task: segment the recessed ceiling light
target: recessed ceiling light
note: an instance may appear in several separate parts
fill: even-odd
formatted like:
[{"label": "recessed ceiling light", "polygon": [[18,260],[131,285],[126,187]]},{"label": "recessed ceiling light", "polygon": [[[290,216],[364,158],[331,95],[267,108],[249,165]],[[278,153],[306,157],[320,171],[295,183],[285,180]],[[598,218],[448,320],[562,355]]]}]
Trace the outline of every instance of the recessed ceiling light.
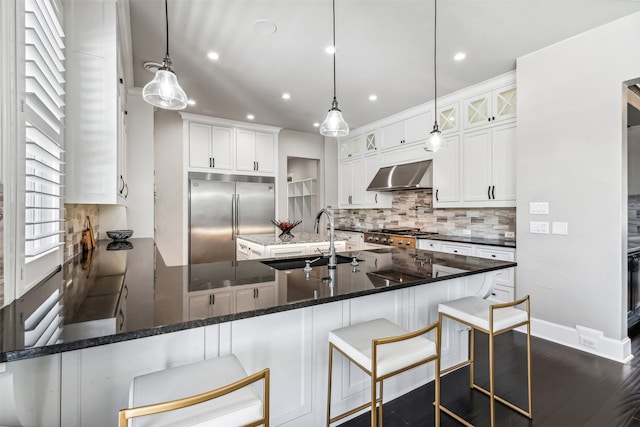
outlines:
[{"label": "recessed ceiling light", "polygon": [[459,61],[460,61],[466,58],[466,53],[462,52],[458,52],[454,57],[454,60]]},{"label": "recessed ceiling light", "polygon": [[319,127],[320,125],[320,123],[316,122],[314,123],[313,124],[314,127]]},{"label": "recessed ceiling light", "polygon": [[191,99],[190,98],[187,102],[189,106],[190,105],[192,106],[196,104],[195,100]]},{"label": "recessed ceiling light", "polygon": [[255,33],[263,35],[271,35],[277,31],[277,26],[272,22],[268,20],[264,19],[259,19],[253,22],[253,29]]},{"label": "recessed ceiling light", "polygon": [[282,95],[282,99],[287,100],[289,100],[291,97],[292,96],[288,93],[283,93]]},{"label": "recessed ceiling light", "polygon": [[377,99],[377,95],[373,94],[369,96],[369,100],[372,101],[376,101]]},{"label": "recessed ceiling light", "polygon": [[247,114],[246,118],[249,120],[254,120],[255,118],[256,117],[252,114]]},{"label": "recessed ceiling light", "polygon": [[334,54],[335,52],[335,47],[333,46],[328,46],[325,48],[325,52],[328,54]]},{"label": "recessed ceiling light", "polygon": [[217,52],[211,51],[207,53],[207,57],[211,60],[215,60],[214,61],[219,59],[219,54]]}]

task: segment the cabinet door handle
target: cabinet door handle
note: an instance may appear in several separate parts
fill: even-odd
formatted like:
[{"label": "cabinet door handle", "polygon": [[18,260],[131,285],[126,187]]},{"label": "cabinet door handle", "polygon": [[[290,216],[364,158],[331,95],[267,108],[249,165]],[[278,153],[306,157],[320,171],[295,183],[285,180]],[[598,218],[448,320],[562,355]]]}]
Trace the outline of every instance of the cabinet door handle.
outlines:
[{"label": "cabinet door handle", "polygon": [[495,199],[495,186],[492,186],[492,199]]},{"label": "cabinet door handle", "polygon": [[212,157],[212,167],[215,168],[215,159],[216,158]]},{"label": "cabinet door handle", "polygon": [[124,197],[126,200],[128,196],[128,184],[125,183],[126,194],[125,192]]},{"label": "cabinet door handle", "polygon": [[125,186],[125,182],[123,178],[123,175],[120,175],[120,181],[122,185],[123,186],[119,189],[119,193],[122,194],[124,190]]},{"label": "cabinet door handle", "polygon": [[209,167],[212,167],[212,159],[213,158],[209,157]]},{"label": "cabinet door handle", "polygon": [[491,186],[488,186],[488,199],[491,199]]},{"label": "cabinet door handle", "polygon": [[436,201],[439,201],[439,196],[438,198],[439,194],[439,189],[436,189]]},{"label": "cabinet door handle", "polygon": [[375,202],[377,205],[378,201],[378,194],[376,193],[374,197]]}]

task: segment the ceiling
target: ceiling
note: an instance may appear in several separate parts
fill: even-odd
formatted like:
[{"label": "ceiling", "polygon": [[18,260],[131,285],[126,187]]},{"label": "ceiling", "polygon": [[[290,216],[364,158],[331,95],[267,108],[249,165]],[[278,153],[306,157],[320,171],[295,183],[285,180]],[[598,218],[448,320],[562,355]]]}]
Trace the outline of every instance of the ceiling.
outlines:
[{"label": "ceiling", "polygon": [[[188,112],[244,121],[253,113],[255,122],[306,132],[317,132],[312,123],[323,121],[332,99],[332,57],[323,50],[332,44],[331,0],[168,0],[170,55],[179,80],[188,96],[197,103],[187,108]],[[434,99],[433,64],[433,0],[336,0],[336,47],[337,98],[345,119],[352,129]],[[597,26],[640,10],[640,0],[438,0],[438,97],[515,69],[516,58]],[[129,0],[135,87],[142,87],[154,76],[142,66],[145,61],[161,62],[165,49],[164,0]],[[253,31],[253,22],[259,19],[269,20],[277,26],[275,34],[263,35]],[[206,58],[209,51],[216,51],[220,57],[216,62]],[[467,59],[455,62],[453,55],[465,51]],[[625,53],[629,46],[611,46]],[[284,91],[292,95],[288,101],[281,98]],[[375,102],[368,99],[372,93],[378,96]]]}]

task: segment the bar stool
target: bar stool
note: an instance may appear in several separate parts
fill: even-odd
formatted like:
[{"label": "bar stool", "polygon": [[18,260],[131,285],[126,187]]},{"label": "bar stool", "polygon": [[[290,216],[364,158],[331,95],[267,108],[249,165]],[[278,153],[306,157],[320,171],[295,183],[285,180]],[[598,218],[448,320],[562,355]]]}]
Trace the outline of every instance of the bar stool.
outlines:
[{"label": "bar stool", "polygon": [[[440,426],[439,400],[440,396],[439,377],[438,373],[440,368],[439,333],[436,331],[436,342],[420,336],[435,329],[439,330],[437,322],[414,332],[409,332],[403,328],[385,319],[373,320],[334,330],[329,333],[329,359],[328,380],[327,425],[353,414],[371,405],[371,414],[372,426],[382,425],[383,387],[383,380],[428,362],[435,361],[435,425]],[[334,348],[370,376],[371,380],[371,401],[351,410],[331,418],[331,398],[332,358]],[[379,397],[377,393],[378,383],[380,390]]]},{"label": "bar stool", "polygon": [[[260,425],[269,426],[269,398],[270,370],[266,369],[248,376],[235,355],[228,355],[159,371],[136,377],[132,380],[129,396],[129,408],[119,411],[119,427],[126,427],[130,418],[129,425],[138,427],[149,426],[256,426]],[[263,384],[262,396],[250,385],[261,380]]]},{"label": "bar stool", "polygon": [[[512,302],[504,303],[496,303],[474,296],[467,297],[439,304],[439,321],[442,326],[443,317],[447,317],[471,327],[470,340],[469,360],[441,371],[442,374],[470,364],[470,387],[488,395],[490,399],[490,406],[491,426],[495,427],[495,400],[532,419],[531,380],[530,325],[530,301],[528,295],[523,298]],[[523,409],[500,397],[495,394],[494,379],[494,337],[523,325],[527,325],[527,372],[528,410]],[[489,377],[490,385],[488,390],[476,384],[474,378],[475,341],[474,334],[476,330],[486,333],[489,338]],[[441,405],[440,409],[466,426],[473,427],[472,425],[448,409]],[[525,310],[516,307],[524,303]],[[438,334],[442,333],[439,327]],[[441,341],[441,335],[437,339]]]}]

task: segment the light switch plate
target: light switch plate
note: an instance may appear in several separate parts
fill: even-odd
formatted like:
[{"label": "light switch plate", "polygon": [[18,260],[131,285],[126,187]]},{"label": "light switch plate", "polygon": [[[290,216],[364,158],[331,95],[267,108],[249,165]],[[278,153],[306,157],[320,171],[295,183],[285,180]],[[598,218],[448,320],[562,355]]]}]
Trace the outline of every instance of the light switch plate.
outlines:
[{"label": "light switch plate", "polygon": [[471,235],[471,230],[468,230],[466,229],[462,231],[463,235],[467,235],[467,236]]},{"label": "light switch plate", "polygon": [[568,235],[568,223],[566,222],[559,222],[556,221],[552,222],[552,234],[563,235]]},{"label": "light switch plate", "polygon": [[548,214],[549,212],[549,203],[547,202],[530,202],[530,214],[537,215]]},{"label": "light switch plate", "polygon": [[548,234],[549,232],[549,222],[543,221],[530,221],[530,233],[539,234]]}]

